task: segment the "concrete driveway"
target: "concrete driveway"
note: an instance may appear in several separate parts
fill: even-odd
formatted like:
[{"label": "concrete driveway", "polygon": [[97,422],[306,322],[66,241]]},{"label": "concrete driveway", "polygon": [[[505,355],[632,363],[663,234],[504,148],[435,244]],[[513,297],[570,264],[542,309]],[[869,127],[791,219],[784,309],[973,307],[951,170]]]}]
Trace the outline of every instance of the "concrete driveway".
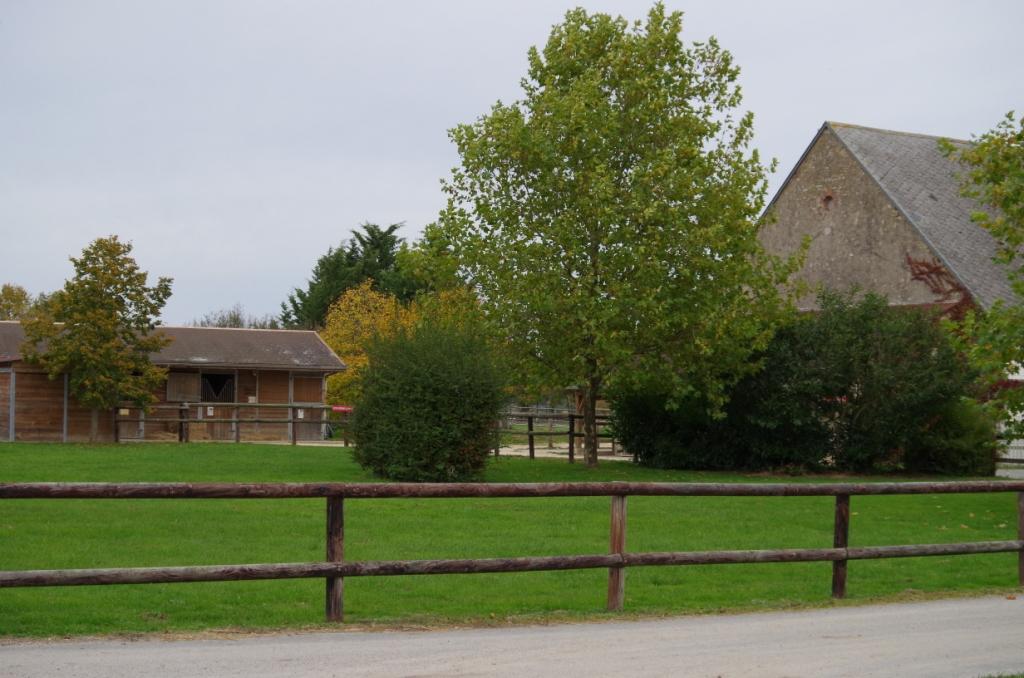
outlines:
[{"label": "concrete driveway", "polygon": [[827,676],[972,677],[1024,671],[1024,598],[989,597],[981,598],[787,612],[675,618],[657,620],[501,628],[408,632],[354,632],[242,635],[227,639],[177,640],[104,640],[0,643],[0,677],[114,678],[144,676],[188,676],[254,678],[288,676],[553,676],[558,678],[605,676],[757,676]]}]

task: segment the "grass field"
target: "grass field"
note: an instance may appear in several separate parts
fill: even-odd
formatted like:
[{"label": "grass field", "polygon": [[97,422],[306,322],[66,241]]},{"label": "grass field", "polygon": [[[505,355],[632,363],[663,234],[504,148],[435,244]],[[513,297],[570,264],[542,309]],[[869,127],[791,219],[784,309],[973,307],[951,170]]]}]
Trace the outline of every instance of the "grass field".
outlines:
[{"label": "grass field", "polygon": [[[315,561],[324,558],[324,500],[0,500],[0,570]],[[346,558],[354,560],[484,557],[600,553],[608,550],[608,498],[551,498],[547,499],[357,500],[346,502]],[[232,628],[303,627],[323,624],[323,580],[278,581],[17,589],[0,589],[0,635],[52,635]],[[214,444],[111,446],[0,444],[0,481],[371,481],[344,450],[336,448]],[[348,622],[394,624],[488,622],[603,616],[607,572],[593,571],[348,579],[345,602]],[[633,498],[629,500],[628,550],[651,551],[832,546],[832,498]],[[630,568],[626,576],[626,614],[668,614],[829,604],[830,565],[826,563]],[[995,495],[856,497],[852,498],[851,546],[1015,539],[1015,496]],[[851,562],[847,593],[852,602],[1011,589],[1017,585],[1015,554]],[[660,472],[612,462],[593,470],[560,461],[503,457],[491,460],[486,480],[528,482],[602,480],[720,481],[765,482],[779,479],[710,473]]]}]

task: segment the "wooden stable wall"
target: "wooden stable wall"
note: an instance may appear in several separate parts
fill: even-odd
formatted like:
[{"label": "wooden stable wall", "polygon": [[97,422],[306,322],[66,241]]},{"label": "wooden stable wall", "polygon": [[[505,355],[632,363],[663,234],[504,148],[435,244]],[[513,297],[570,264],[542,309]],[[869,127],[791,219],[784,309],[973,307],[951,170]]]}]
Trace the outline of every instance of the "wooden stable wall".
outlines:
[{"label": "wooden stable wall", "polygon": [[10,417],[10,390],[11,380],[10,367],[0,367],[0,442],[7,441],[10,439],[10,431],[9,427]]},{"label": "wooden stable wall", "polygon": [[[188,404],[187,415],[191,422],[188,427],[188,439],[192,441],[222,440],[239,441],[283,441],[291,439],[293,427],[298,440],[319,440],[323,434],[323,412],[306,408],[261,407],[257,405],[322,404],[324,374],[295,372],[283,370],[192,370],[176,368],[173,373],[230,374],[235,379],[234,402],[202,405]],[[147,414],[138,408],[120,409],[119,440],[178,440],[181,401],[167,401],[167,388],[156,391],[159,407]],[[305,421],[296,425],[286,423],[292,414]],[[219,420],[239,420],[238,424],[228,421],[201,422],[206,419]],[[266,421],[282,419],[280,424]]]},{"label": "wooden stable wall", "polygon": [[[313,376],[296,374],[293,378],[293,403],[318,404],[324,403],[324,377],[320,375]],[[319,440],[323,438],[324,424],[326,413],[322,410],[313,410],[300,408],[295,409],[295,416],[310,422],[294,424],[296,440]]]},{"label": "wooden stable wall", "polygon": [[19,366],[16,371],[15,408],[15,440],[24,441],[49,441],[62,439],[64,427],[64,380],[50,380],[45,373],[38,371],[30,371]]},{"label": "wooden stable wall", "polygon": [[[66,388],[65,379],[52,380],[43,372],[21,363],[16,363],[10,372],[0,372],[0,407],[3,411],[0,415],[0,440],[8,440],[38,442],[84,442],[90,439],[92,411],[77,402],[74,397],[65,394]],[[104,441],[113,441],[113,412],[101,411],[98,415],[97,440]],[[11,390],[12,377],[14,382],[12,407]],[[11,430],[11,417],[13,413],[13,434]]]},{"label": "wooden stable wall", "polygon": [[[69,394],[68,399],[68,421],[67,442],[88,442],[90,438],[92,410],[79,404],[73,396]],[[100,410],[97,415],[97,441],[113,441],[113,412],[109,410]]]},{"label": "wooden stable wall", "polygon": [[[289,402],[289,373],[285,371],[260,371],[258,377],[258,403],[283,404]],[[288,423],[276,424],[261,423],[252,426],[254,435],[271,437],[274,439],[285,440],[289,439],[289,427]],[[283,408],[258,409],[259,419],[289,419],[288,410]]]},{"label": "wooden stable wall", "polygon": [[319,404],[323,402],[322,387],[323,382],[321,377],[318,375],[314,377],[295,375],[294,380],[292,402],[299,403]]},{"label": "wooden stable wall", "polygon": [[[65,379],[50,380],[44,372],[19,362],[10,367],[0,368],[0,440],[86,442],[90,437],[92,412],[78,403],[67,391]],[[321,412],[301,408],[302,404],[322,404],[324,375],[320,373],[291,373],[286,370],[217,370],[235,377],[234,401],[241,404],[299,404],[294,415],[299,418],[309,417],[309,423],[294,424],[295,438],[302,440],[315,440],[322,436]],[[98,441],[114,441],[114,415],[123,419],[118,428],[118,438],[124,440],[177,441],[179,434],[179,403],[167,401],[168,391],[166,383],[155,390],[157,409],[147,413],[136,407],[99,412],[97,435]],[[293,411],[288,408],[235,407],[232,402],[203,406],[189,405],[189,419],[289,419]],[[291,439],[293,425],[284,421],[280,424],[255,422],[238,424],[238,439],[260,441]],[[189,426],[189,440],[232,440],[236,438],[235,423],[211,422],[207,424],[194,423]],[[11,436],[11,417],[13,413],[14,430]],[[176,370],[176,372],[199,372],[195,370]],[[11,390],[12,380],[14,396],[12,408]]]}]

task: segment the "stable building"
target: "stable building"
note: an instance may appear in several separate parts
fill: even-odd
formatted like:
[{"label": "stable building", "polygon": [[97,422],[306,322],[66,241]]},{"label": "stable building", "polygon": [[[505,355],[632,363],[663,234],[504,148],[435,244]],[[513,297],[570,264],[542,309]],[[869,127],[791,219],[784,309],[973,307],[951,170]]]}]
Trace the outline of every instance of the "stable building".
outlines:
[{"label": "stable building", "polygon": [[[167,379],[154,393],[157,402],[148,410],[127,406],[99,413],[98,440],[204,440],[271,441],[324,439],[326,431],[325,400],[327,376],[345,369],[344,364],[314,331],[304,331],[160,326],[158,330],[172,341],[150,358],[154,364],[168,369]],[[19,322],[0,321],[0,441],[88,441],[93,412],[77,403],[66,378],[51,380],[38,366],[27,363],[20,354],[25,335]]]}]

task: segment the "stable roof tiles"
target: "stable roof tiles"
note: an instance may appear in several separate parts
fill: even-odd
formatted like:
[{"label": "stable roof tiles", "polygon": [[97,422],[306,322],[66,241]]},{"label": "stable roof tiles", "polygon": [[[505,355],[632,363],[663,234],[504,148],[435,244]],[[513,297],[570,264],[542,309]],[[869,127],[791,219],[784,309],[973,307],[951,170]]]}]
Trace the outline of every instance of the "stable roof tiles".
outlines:
[{"label": "stable roof tiles", "polygon": [[[308,331],[159,326],[157,330],[173,339],[170,344],[152,356],[152,362],[159,365],[174,366],[338,371],[345,369],[344,364],[320,338],[316,332]],[[24,332],[19,322],[0,321],[0,362],[8,362],[20,359],[20,347],[24,340]]]}]

